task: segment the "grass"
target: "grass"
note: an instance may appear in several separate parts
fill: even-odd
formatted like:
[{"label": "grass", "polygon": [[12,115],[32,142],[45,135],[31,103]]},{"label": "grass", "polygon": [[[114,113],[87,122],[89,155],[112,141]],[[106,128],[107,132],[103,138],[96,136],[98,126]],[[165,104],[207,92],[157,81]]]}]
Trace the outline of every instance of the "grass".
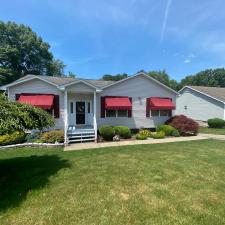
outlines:
[{"label": "grass", "polygon": [[200,132],[201,133],[212,134],[221,135],[225,135],[225,128],[219,128],[221,129],[217,128],[213,128],[205,127],[200,127],[199,133]]},{"label": "grass", "polygon": [[64,152],[60,149],[48,149],[26,148],[14,150],[0,151],[0,225],[7,225],[68,225],[72,224],[81,225],[145,225],[149,224],[160,225],[180,224],[185,225],[221,225],[225,223],[225,142],[212,140],[190,142],[120,147],[72,152]]}]

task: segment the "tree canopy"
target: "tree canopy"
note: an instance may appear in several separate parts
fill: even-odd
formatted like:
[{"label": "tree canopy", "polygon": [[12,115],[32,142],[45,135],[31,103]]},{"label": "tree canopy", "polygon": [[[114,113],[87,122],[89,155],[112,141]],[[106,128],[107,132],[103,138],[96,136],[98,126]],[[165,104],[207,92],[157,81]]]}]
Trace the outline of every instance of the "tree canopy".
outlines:
[{"label": "tree canopy", "polygon": [[128,77],[128,74],[124,73],[120,74],[113,75],[107,74],[103,75],[102,79],[108,81],[118,81]]},{"label": "tree canopy", "polygon": [[50,45],[42,40],[30,27],[21,24],[17,24],[13,22],[7,22],[5,23],[0,21],[0,85],[6,84],[15,80],[27,74],[31,74],[52,75],[58,76],[62,75],[65,65],[58,59],[54,59],[53,55],[50,51]]}]

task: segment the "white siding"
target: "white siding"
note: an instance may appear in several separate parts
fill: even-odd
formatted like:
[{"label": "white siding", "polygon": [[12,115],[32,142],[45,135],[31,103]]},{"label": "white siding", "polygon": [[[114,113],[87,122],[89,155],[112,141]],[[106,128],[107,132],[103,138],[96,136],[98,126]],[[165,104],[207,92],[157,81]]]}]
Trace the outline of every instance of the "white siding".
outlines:
[{"label": "white siding", "polygon": [[33,93],[48,94],[52,94],[59,95],[60,113],[60,117],[59,119],[55,119],[55,128],[58,129],[63,129],[64,123],[63,124],[64,112],[64,107],[63,98],[64,94],[54,86],[38,79],[33,79],[35,80],[28,81],[24,83],[18,84],[9,88],[9,99],[14,100],[15,100],[15,96],[16,94],[27,93]]},{"label": "white siding", "polygon": [[[182,114],[187,116],[195,120],[204,121],[206,121],[211,118],[219,118],[224,119],[224,104],[220,102],[206,96],[202,94],[192,90],[188,88],[185,88],[177,99],[177,108],[176,113],[177,115]],[[187,109],[185,111],[185,105]]]},{"label": "white siding", "polygon": [[[174,103],[176,102],[176,94],[169,90],[168,90],[155,82],[143,76],[137,76],[132,78],[113,86],[107,88],[97,95],[97,121],[98,127],[104,124],[113,125],[125,125],[131,128],[139,128],[144,127],[149,128],[153,128],[159,124],[164,123],[169,117],[146,117],[146,98],[153,97],[168,97],[172,98]],[[100,101],[101,96],[127,96],[132,97],[132,118],[101,118],[101,105]]]},{"label": "white siding", "polygon": [[71,85],[66,88],[69,94],[69,92],[78,92],[80,92],[78,93],[93,92],[94,90],[95,89],[81,82],[79,83],[78,83]]}]

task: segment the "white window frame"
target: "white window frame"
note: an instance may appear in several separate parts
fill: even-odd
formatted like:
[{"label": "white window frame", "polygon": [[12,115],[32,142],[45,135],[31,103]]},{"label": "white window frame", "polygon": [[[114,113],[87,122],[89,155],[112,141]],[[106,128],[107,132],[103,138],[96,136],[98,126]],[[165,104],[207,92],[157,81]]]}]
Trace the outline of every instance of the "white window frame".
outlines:
[{"label": "white window frame", "polygon": [[118,110],[113,110],[116,111],[116,116],[114,117],[108,117],[106,112],[107,110],[106,108],[105,110],[105,118],[128,118],[128,110],[123,110],[126,111],[127,111],[127,116],[123,117],[119,117],[118,114]]}]

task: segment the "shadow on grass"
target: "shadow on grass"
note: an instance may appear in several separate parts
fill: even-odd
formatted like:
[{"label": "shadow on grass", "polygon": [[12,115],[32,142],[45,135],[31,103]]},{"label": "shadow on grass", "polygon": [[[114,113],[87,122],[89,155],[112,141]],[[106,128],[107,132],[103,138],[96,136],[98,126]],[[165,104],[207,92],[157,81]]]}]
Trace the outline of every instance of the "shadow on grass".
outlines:
[{"label": "shadow on grass", "polygon": [[18,206],[25,200],[27,195],[29,191],[40,189],[47,185],[49,181],[49,177],[57,173],[60,169],[69,167],[69,164],[67,160],[61,160],[58,156],[54,155],[47,155],[43,156],[38,156],[22,157],[7,159],[0,160],[0,212],[8,209],[14,207]]}]

